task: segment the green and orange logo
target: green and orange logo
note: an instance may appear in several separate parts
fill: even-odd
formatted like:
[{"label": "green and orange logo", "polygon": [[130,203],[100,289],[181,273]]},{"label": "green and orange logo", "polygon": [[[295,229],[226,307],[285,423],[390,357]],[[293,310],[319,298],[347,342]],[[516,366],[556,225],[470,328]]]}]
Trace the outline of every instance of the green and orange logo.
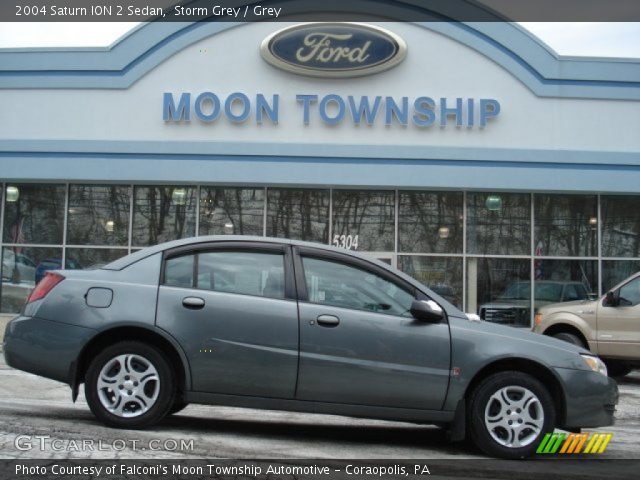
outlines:
[{"label": "green and orange logo", "polygon": [[537,448],[536,453],[541,454],[577,454],[581,453],[594,454],[600,454],[604,452],[613,435],[612,433],[584,433],[578,434],[574,433],[568,434],[560,432],[560,433],[547,433]]}]

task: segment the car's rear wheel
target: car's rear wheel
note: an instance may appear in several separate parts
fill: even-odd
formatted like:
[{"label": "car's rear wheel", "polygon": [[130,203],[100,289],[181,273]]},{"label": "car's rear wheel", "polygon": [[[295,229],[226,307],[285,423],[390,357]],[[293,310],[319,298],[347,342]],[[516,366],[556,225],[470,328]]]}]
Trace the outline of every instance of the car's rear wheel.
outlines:
[{"label": "car's rear wheel", "polygon": [[493,374],[482,381],[471,393],[468,423],[472,440],[476,446],[486,453],[492,456],[511,459],[524,458],[533,454],[545,433],[552,432],[555,425],[555,409],[553,399],[542,383],[530,375],[517,371],[507,371]]},{"label": "car's rear wheel", "polygon": [[553,337],[558,339],[572,344],[583,348],[587,348],[583,341],[576,335],[572,333],[566,332],[560,332],[553,335]]},{"label": "car's rear wheel", "polygon": [[150,345],[135,341],[124,341],[108,347],[98,354],[89,365],[85,379],[85,395],[91,411],[100,420],[109,426],[121,428],[142,428],[155,424],[168,414],[175,402],[176,392],[176,385],[174,372],[159,350]]}]

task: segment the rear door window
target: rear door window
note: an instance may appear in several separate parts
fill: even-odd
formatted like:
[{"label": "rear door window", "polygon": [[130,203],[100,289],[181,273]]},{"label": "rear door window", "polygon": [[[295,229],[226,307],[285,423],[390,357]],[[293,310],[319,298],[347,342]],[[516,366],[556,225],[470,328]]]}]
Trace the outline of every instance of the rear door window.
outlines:
[{"label": "rear door window", "polygon": [[285,280],[284,255],[279,253],[272,253],[245,251],[220,251],[204,251],[193,254],[184,255],[168,259],[165,264],[164,284],[169,286],[200,289],[221,292],[275,298],[285,298]]},{"label": "rear door window", "polygon": [[222,292],[274,298],[285,298],[284,259],[283,254],[239,251],[213,251],[198,253],[197,278],[197,288]]}]

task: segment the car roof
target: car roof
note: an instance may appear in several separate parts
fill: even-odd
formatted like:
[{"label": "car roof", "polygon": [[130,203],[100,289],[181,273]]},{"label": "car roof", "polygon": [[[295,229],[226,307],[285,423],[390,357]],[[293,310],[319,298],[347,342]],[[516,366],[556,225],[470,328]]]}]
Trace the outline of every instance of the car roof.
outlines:
[{"label": "car roof", "polygon": [[314,242],[259,236],[233,235],[213,235],[207,236],[192,237],[163,243],[145,248],[129,255],[116,260],[100,268],[110,270],[121,270],[134,263],[156,253],[178,247],[211,243],[216,242],[251,242],[303,246],[304,246],[352,255],[370,261],[381,264],[388,267],[387,265],[361,253]]}]

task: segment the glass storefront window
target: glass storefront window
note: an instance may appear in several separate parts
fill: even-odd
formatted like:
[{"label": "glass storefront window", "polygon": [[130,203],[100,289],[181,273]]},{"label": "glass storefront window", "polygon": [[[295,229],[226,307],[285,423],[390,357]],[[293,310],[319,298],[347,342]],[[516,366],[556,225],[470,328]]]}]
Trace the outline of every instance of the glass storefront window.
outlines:
[{"label": "glass storefront window", "polygon": [[[66,248],[66,268],[96,268],[136,250],[145,246],[194,235],[199,221],[199,234],[267,235],[335,244],[329,233],[336,237],[338,246],[374,253],[375,257],[397,266],[460,307],[479,314],[484,305],[502,311],[505,301],[518,300],[509,312],[492,313],[494,321],[528,327],[532,305],[519,304],[564,301],[604,292],[640,270],[640,195],[589,195],[533,194],[535,210],[532,214],[531,193],[475,192],[465,193],[450,191],[324,189],[214,186],[197,186],[18,184],[5,183],[0,194],[4,214],[2,224],[2,285],[0,289],[0,311],[18,311],[29,290],[46,270],[61,268],[62,248]],[[602,235],[599,256],[598,230]],[[600,205],[600,229],[598,223],[598,201]],[[532,300],[531,280],[536,288]],[[463,249],[465,230],[468,245]],[[535,222],[532,243],[532,215]],[[598,286],[598,265],[602,269]]]},{"label": "glass storefront window", "polygon": [[94,269],[99,268],[128,254],[128,249],[114,249],[92,248],[66,248],[65,269]]},{"label": "glass storefront window", "polygon": [[399,198],[398,225],[399,251],[411,253],[462,253],[463,241],[463,194],[459,192],[439,192],[435,193],[425,192],[399,192]]},{"label": "glass storefront window", "polygon": [[382,192],[333,190],[333,226],[331,243],[336,246],[345,247],[352,250],[382,252],[394,251],[395,239],[395,191]]},{"label": "glass storefront window", "polygon": [[158,186],[146,187],[141,186],[135,188],[135,194],[133,221],[132,245],[139,246],[153,245],[172,240],[190,237],[195,235],[196,206],[196,188],[180,186]]},{"label": "glass storefront window", "polygon": [[201,188],[199,235],[215,235],[226,234],[263,236],[264,209],[264,189],[260,188],[245,189],[239,188],[206,188]]},{"label": "glass storefront window", "polygon": [[128,245],[128,236],[130,209],[130,187],[125,186],[71,185],[69,190],[67,243],[74,245],[103,245],[124,246]]},{"label": "glass storefront window", "polygon": [[467,258],[467,312],[478,313],[482,320],[513,326],[526,327],[531,326],[531,282],[530,259],[490,258]]},{"label": "glass storefront window", "polygon": [[267,216],[267,236],[280,237],[325,243],[328,241],[329,218],[329,190],[318,190],[268,189]]},{"label": "glass storefront window", "polygon": [[606,257],[640,257],[640,196],[601,196],[602,238],[602,255]]},{"label": "glass storefront window", "polygon": [[539,308],[548,304],[561,302],[587,299],[598,294],[598,284],[597,261],[593,260],[547,260],[535,259],[534,264],[535,288],[535,309]]},{"label": "glass storefront window", "polygon": [[535,195],[534,201],[535,207],[535,256],[597,256],[597,233],[598,229],[597,206],[597,197],[584,195],[552,195]]},{"label": "glass storefront window", "polygon": [[608,292],[610,290],[618,284],[635,273],[640,272],[640,260],[602,260],[602,293]]},{"label": "glass storefront window", "polygon": [[60,269],[62,265],[62,248],[12,247],[3,247],[2,252],[2,286],[0,302],[2,313],[19,312],[26,299],[35,285],[44,275],[46,271]]},{"label": "glass storefront window", "polygon": [[61,244],[63,237],[65,196],[65,185],[23,184],[7,184],[5,190],[5,204],[3,238],[3,243],[28,244]]},{"label": "glass storefront window", "polygon": [[530,194],[482,193],[468,193],[467,198],[467,252],[473,254],[498,255],[529,255],[531,251],[531,233]]},{"label": "glass storefront window", "polygon": [[462,309],[463,282],[462,273],[463,259],[460,257],[436,257],[400,255],[398,258],[398,268],[422,283],[457,307]]}]

